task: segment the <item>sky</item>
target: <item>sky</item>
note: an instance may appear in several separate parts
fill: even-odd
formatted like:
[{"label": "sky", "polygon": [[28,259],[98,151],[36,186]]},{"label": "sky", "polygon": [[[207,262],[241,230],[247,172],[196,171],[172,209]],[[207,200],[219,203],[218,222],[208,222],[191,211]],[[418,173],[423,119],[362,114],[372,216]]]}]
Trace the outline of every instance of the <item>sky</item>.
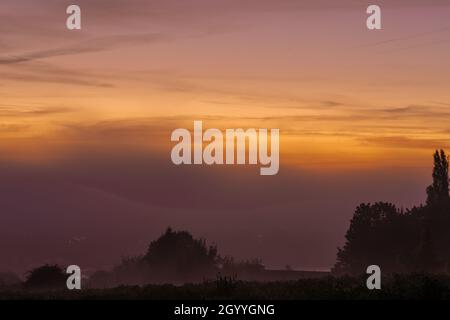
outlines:
[{"label": "sky", "polygon": [[[3,0],[0,4],[0,196],[2,222],[0,226],[0,269],[21,272],[42,263],[78,264],[88,269],[109,268],[123,256],[138,254],[169,225],[177,229],[185,229],[218,245],[220,252],[242,258],[260,257],[268,267],[321,270],[331,268],[355,207],[362,202],[391,201],[403,208],[422,203],[431,177],[432,154],[435,148],[449,149],[450,84],[450,2],[442,0],[376,1],[382,11],[382,30],[370,31],[366,28],[366,1],[220,0],[211,1],[137,0]],[[177,128],[192,129],[194,120],[203,120],[204,128],[280,128],[280,173],[266,178],[259,175],[259,169],[250,166],[234,167],[174,166],[170,160],[170,133]],[[81,6],[83,30],[66,30],[66,7],[72,3]]]}]

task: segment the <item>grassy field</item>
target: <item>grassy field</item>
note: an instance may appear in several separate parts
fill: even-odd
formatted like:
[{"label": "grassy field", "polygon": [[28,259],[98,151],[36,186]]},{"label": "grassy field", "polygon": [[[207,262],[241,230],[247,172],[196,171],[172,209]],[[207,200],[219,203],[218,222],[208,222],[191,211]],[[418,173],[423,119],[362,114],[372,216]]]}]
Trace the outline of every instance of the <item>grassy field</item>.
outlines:
[{"label": "grassy field", "polygon": [[297,299],[306,300],[311,299],[315,300],[320,299],[364,300],[371,299],[450,299],[450,276],[442,275],[442,276],[418,274],[412,275],[395,275],[383,280],[381,290],[367,290],[365,283],[365,277],[355,278],[346,277],[340,278],[328,277],[317,279],[304,279],[295,281],[273,282],[253,282],[233,281],[224,279],[198,284],[186,284],[182,286],[167,285],[125,286],[109,289],[83,289],[79,291],[57,290],[47,291],[27,289],[20,287],[0,289],[0,299],[128,299],[174,300],[219,299],[246,299],[277,300],[285,299],[290,300]]}]

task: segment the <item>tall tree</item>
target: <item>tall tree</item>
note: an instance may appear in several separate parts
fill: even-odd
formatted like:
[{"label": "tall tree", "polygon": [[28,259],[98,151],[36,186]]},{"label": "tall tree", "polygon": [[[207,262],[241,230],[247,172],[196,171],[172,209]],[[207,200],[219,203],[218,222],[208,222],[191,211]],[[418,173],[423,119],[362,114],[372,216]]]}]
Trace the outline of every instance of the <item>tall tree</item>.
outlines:
[{"label": "tall tree", "polygon": [[448,158],[443,150],[436,150],[434,157],[434,166],[432,175],[433,181],[431,185],[427,189],[427,204],[432,205],[441,204],[447,202],[449,199],[449,188],[448,165]]},{"label": "tall tree", "polygon": [[407,236],[402,223],[403,216],[401,211],[396,208],[393,204],[387,203],[379,202],[374,204],[362,204],[358,206],[351,221],[350,226],[345,236],[346,240],[344,247],[338,249],[337,262],[333,269],[335,273],[359,274],[364,273],[367,267],[372,264],[376,264],[381,266],[383,270],[389,272],[398,269],[398,261],[405,250],[403,238]]}]

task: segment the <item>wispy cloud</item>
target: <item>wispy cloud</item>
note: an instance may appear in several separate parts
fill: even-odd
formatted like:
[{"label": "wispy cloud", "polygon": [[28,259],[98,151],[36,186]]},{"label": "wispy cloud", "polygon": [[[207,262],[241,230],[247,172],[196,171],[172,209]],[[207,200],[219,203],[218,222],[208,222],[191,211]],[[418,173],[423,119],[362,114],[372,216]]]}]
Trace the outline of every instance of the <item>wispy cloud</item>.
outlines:
[{"label": "wispy cloud", "polygon": [[3,117],[27,117],[25,116],[34,117],[48,115],[65,113],[74,112],[75,110],[74,108],[62,107],[39,107],[33,106],[11,105],[5,105],[0,104],[0,116]]},{"label": "wispy cloud", "polygon": [[425,149],[430,150],[441,148],[450,148],[450,140],[445,139],[417,138],[412,137],[392,136],[380,136],[378,137],[369,137],[359,138],[362,142],[389,148]]},{"label": "wispy cloud", "polygon": [[359,47],[370,47],[386,45],[410,40],[420,38],[437,35],[450,31],[450,26],[446,27],[444,27],[432,30],[414,34],[406,35],[402,37],[398,37],[392,38],[385,40],[372,43],[363,45]]},{"label": "wispy cloud", "polygon": [[113,87],[113,85],[105,82],[95,81],[73,77],[67,75],[55,76],[51,76],[44,74],[19,73],[9,72],[0,72],[0,77],[4,80],[16,81],[23,82],[53,83],[62,84],[66,84],[83,86],[106,87]]},{"label": "wispy cloud", "polygon": [[140,45],[169,40],[168,36],[156,33],[145,33],[141,34],[117,35],[94,38],[62,47],[45,50],[38,50],[20,54],[16,54],[4,56],[0,56],[0,64],[12,64],[53,57],[75,55],[79,54],[96,52],[108,50],[116,48],[122,45]]},{"label": "wispy cloud", "polygon": [[[31,125],[20,123],[8,124],[0,123],[0,132],[4,134],[11,133],[21,133],[28,129],[30,126]],[[0,113],[1,115],[1,111]]]}]

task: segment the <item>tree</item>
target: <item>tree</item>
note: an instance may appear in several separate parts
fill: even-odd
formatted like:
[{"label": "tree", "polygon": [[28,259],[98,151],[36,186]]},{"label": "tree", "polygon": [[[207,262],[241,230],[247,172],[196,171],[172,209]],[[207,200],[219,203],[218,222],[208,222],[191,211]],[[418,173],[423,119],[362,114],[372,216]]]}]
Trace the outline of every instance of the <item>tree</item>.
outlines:
[{"label": "tree", "polygon": [[376,264],[380,266],[383,271],[389,272],[398,268],[405,244],[403,240],[407,231],[402,222],[403,214],[393,204],[387,203],[380,202],[373,204],[362,204],[358,206],[351,221],[350,226],[345,236],[346,242],[343,248],[338,248],[337,261],[332,271],[338,273],[362,274],[369,265]]},{"label": "tree", "polygon": [[430,231],[427,227],[422,232],[419,245],[417,251],[416,263],[416,267],[419,271],[426,272],[430,272],[435,271],[438,267],[438,261],[437,257],[435,253],[432,239]]},{"label": "tree", "polygon": [[434,154],[433,182],[427,189],[427,204],[418,206],[404,212],[397,210],[394,205],[386,203],[362,204],[356,210],[346,234],[346,242],[343,248],[338,248],[337,261],[332,271],[340,273],[364,273],[364,268],[371,264],[378,264],[384,272],[433,271],[443,270],[444,265],[450,266],[450,213],[449,179],[448,174],[449,164],[447,156],[443,150],[436,150]]},{"label": "tree", "polygon": [[427,189],[427,205],[437,205],[447,203],[449,199],[449,187],[448,164],[448,158],[443,150],[436,150],[434,156],[434,166],[432,175],[433,179],[432,183]]},{"label": "tree", "polygon": [[62,268],[57,265],[50,265],[46,264],[46,265],[33,269],[28,272],[25,284],[27,287],[41,289],[60,289],[65,288],[66,284],[67,276]]},{"label": "tree", "polygon": [[161,281],[195,281],[205,279],[203,278],[214,276],[217,271],[218,258],[217,253],[217,248],[214,246],[207,247],[205,239],[194,239],[190,233],[185,231],[173,231],[169,227],[164,234],[159,238],[151,243],[146,254],[143,259],[149,264],[152,275]]}]

